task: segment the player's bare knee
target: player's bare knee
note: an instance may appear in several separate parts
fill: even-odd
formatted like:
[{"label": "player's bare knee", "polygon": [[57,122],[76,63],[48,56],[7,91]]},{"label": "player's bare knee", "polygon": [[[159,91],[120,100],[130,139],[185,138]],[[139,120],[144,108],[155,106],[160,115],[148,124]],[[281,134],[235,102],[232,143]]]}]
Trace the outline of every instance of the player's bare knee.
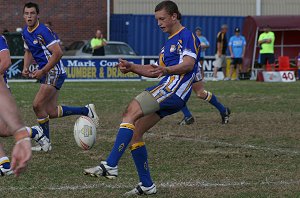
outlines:
[{"label": "player's bare knee", "polygon": [[197,97],[204,100],[206,98],[207,94],[208,93],[204,90],[199,90],[201,91],[197,91],[196,94]]},{"label": "player's bare knee", "polygon": [[131,140],[130,145],[136,144],[136,143],[144,141],[143,140],[143,134],[142,133],[134,132],[133,136]]},{"label": "player's bare knee", "polygon": [[35,113],[40,112],[42,109],[42,105],[39,103],[33,103],[33,109]]}]

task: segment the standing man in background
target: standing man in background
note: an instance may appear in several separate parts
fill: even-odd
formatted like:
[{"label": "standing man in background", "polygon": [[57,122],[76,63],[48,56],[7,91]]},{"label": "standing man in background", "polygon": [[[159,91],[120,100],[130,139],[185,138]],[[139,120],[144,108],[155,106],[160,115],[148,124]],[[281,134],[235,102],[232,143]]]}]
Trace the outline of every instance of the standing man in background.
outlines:
[{"label": "standing man in background", "polygon": [[195,31],[196,35],[198,38],[201,44],[200,44],[201,46],[200,61],[199,60],[200,64],[202,77],[202,81],[204,81],[204,70],[203,65],[205,54],[206,49],[209,48],[210,45],[207,39],[202,34],[202,29],[200,27],[196,27]]},{"label": "standing man in background", "polygon": [[275,36],[273,32],[271,32],[271,30],[269,26],[267,25],[263,30],[264,32],[260,34],[258,41],[258,45],[260,48],[260,62],[264,68],[267,63],[271,65],[273,70],[275,70],[275,66],[274,65],[275,61],[274,52],[274,48]]},{"label": "standing man in background", "polygon": [[236,80],[239,80],[239,70],[242,65],[243,61],[243,58],[245,53],[246,41],[244,37],[245,36],[240,35],[240,30],[239,28],[235,28],[235,35],[230,38],[229,43],[229,49],[232,61],[231,59],[230,76],[224,79],[225,80],[231,80],[233,72],[234,67],[236,67]]},{"label": "standing man in background", "polygon": [[97,30],[96,33],[96,37],[92,39],[90,43],[91,43],[91,46],[93,50],[93,56],[103,56],[105,55],[104,46],[106,46],[106,40],[107,39],[103,38],[103,34],[102,34],[101,30]]},{"label": "standing man in background", "polygon": [[226,56],[227,44],[228,46],[227,40],[226,33],[228,29],[228,26],[224,24],[224,25],[221,26],[221,31],[217,34],[216,51],[215,60],[213,63],[214,67],[213,74],[213,81],[218,81],[217,75],[218,69],[222,67],[223,75],[224,73],[224,79],[226,76]]}]

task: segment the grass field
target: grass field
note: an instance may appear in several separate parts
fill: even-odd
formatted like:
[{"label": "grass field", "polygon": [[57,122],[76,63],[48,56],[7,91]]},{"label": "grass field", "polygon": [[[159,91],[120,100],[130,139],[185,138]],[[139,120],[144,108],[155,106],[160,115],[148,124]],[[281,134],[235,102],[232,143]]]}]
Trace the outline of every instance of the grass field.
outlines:
[{"label": "grass field", "polygon": [[[178,113],[164,119],[145,136],[149,157],[149,162],[153,179],[158,187],[157,197],[300,197],[300,100],[299,83],[261,83],[250,81],[239,82],[210,82],[206,83],[206,89],[215,93],[223,103],[230,107],[232,111],[231,119],[229,125],[222,125],[220,116],[212,106],[192,95],[188,104],[197,121],[191,126],[178,126],[177,122],[181,120],[182,114]],[[85,105],[89,103],[94,103],[100,116],[101,124],[97,131],[97,140],[95,145],[90,151],[84,151],[77,146],[73,137],[73,126],[76,116],[62,118],[51,121],[51,131],[53,150],[49,153],[34,153],[28,170],[18,178],[12,177],[6,177],[0,178],[0,197],[120,197],[125,192],[136,186],[138,179],[131,156],[128,150],[120,161],[119,168],[119,177],[115,180],[89,177],[82,174],[82,169],[97,165],[100,159],[105,159],[113,144],[122,113],[129,101],[146,87],[156,82],[100,82],[98,83],[65,83],[60,96],[60,103],[67,105]],[[11,87],[27,124],[36,125],[35,118],[31,105],[33,98],[38,88],[38,83],[10,83]],[[6,150],[10,152],[12,145],[12,138],[5,139],[1,138],[0,142],[5,142]]]}]

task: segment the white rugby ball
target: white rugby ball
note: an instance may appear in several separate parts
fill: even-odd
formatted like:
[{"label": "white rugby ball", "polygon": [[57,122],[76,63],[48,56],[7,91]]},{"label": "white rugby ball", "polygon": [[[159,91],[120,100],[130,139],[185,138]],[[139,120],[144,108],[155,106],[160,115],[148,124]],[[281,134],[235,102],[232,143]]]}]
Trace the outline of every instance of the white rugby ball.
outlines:
[{"label": "white rugby ball", "polygon": [[96,138],[96,127],[93,121],[89,117],[85,116],[80,116],[76,121],[74,127],[74,137],[76,142],[79,147],[85,150],[87,150],[91,149],[95,142]]}]

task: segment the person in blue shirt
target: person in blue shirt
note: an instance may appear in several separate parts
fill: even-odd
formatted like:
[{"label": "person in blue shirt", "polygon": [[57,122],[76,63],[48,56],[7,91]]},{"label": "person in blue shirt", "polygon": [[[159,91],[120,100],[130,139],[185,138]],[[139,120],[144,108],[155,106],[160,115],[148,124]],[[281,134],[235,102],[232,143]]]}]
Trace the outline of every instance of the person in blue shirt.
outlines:
[{"label": "person in blue shirt", "polygon": [[133,72],[142,76],[157,78],[164,76],[162,80],[157,85],[148,88],[133,99],[129,104],[123,116],[117,136],[113,147],[108,157],[97,166],[90,168],[84,170],[84,174],[94,176],[103,176],[110,179],[115,179],[118,175],[118,164],[121,157],[128,146],[130,148],[133,160],[136,166],[140,181],[137,187],[125,194],[128,195],[145,195],[155,194],[157,191],[150,175],[146,146],[143,137],[144,133],[151,128],[166,116],[176,113],[185,105],[190,96],[192,88],[191,86],[195,76],[195,70],[197,69],[199,58],[200,42],[193,33],[180,24],[181,15],[176,4],[172,1],[163,1],[156,6],[155,11],[155,17],[161,30],[169,35],[168,39],[165,43],[161,50],[158,63],[154,65],[139,65],[120,59],[118,66],[122,73]]},{"label": "person in blue shirt", "polygon": [[202,35],[202,28],[198,27],[196,27],[195,30],[196,35],[200,41],[201,46],[200,61],[201,71],[202,77],[202,81],[204,81],[204,72],[203,65],[205,54],[206,49],[209,48],[210,44],[208,40],[207,40],[205,36]]},{"label": "person in blue shirt", "polygon": [[0,177],[13,174],[13,173],[17,176],[26,169],[27,164],[31,157],[31,139],[29,138],[30,128],[25,126],[23,122],[15,101],[11,94],[9,87],[7,83],[6,75],[6,71],[11,64],[10,54],[8,46],[6,41],[4,37],[0,34],[0,102],[0,137],[14,136],[16,140],[16,143],[13,149],[12,156],[12,164],[7,156],[6,156],[2,146],[0,143]]},{"label": "person in blue shirt", "polygon": [[246,42],[245,37],[240,34],[240,30],[239,28],[235,28],[235,35],[230,38],[229,43],[228,45],[232,61],[231,62],[230,72],[229,77],[225,78],[225,80],[231,80],[233,72],[233,69],[236,68],[236,80],[239,80],[239,71],[241,66],[242,66],[244,54],[245,54]]},{"label": "person in blue shirt", "polygon": [[[59,92],[67,76],[61,58],[63,54],[62,50],[52,30],[47,27],[38,21],[39,15],[39,8],[37,4],[29,2],[31,3],[26,3],[23,9],[23,14],[26,25],[23,30],[22,34],[24,41],[25,54],[24,55],[24,64],[22,74],[23,76],[38,79],[40,83],[40,87],[33,102],[33,109],[36,115],[39,126],[36,126],[37,132],[33,131],[31,137],[39,144],[31,149],[35,151],[47,151],[51,150],[49,123],[49,119],[73,115],[80,115],[89,116],[97,126],[98,124],[98,117],[95,110],[95,107],[92,103],[85,106],[79,107],[62,106],[57,104],[58,100]],[[39,67],[34,71],[29,71],[29,67],[34,58]]]}]

